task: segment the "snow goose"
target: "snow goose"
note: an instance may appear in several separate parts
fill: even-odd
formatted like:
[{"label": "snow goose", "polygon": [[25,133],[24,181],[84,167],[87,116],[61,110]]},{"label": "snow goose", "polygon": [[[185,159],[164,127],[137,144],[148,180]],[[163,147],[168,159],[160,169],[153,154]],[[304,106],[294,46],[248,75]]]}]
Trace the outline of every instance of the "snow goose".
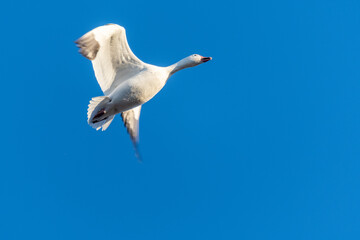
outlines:
[{"label": "snow goose", "polygon": [[75,42],[79,48],[81,54],[92,62],[96,78],[105,96],[101,96],[92,98],[88,107],[88,124],[98,130],[102,128],[103,131],[109,127],[116,114],[121,113],[121,116],[133,143],[137,156],[139,157],[137,146],[139,133],[139,122],[141,106],[152,98],[163,88],[170,76],[176,72],[185,68],[196,66],[212,59],[211,57],[203,57],[197,54],[191,55],[168,67],[160,67],[145,63],[136,57],[131,50],[127,42],[125,30],[123,27],[115,24],[108,24],[94,29],[84,35]]}]

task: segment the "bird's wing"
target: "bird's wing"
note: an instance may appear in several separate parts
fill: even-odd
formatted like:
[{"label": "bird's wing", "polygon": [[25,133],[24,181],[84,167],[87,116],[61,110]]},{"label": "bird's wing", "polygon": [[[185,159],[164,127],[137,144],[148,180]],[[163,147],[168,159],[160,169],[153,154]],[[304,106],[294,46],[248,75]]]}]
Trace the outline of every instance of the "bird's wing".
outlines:
[{"label": "bird's wing", "polygon": [[109,93],[119,85],[130,77],[135,75],[144,69],[145,64],[133,54],[127,42],[125,30],[123,27],[115,24],[110,24],[101,26],[94,29],[84,35],[75,42],[80,49],[79,52],[85,57],[92,61],[93,66],[97,80],[102,90],[105,94]]},{"label": "bird's wing", "polygon": [[125,127],[126,127],[134,146],[136,153],[137,157],[140,159],[139,151],[138,151],[139,131],[139,121],[141,109],[142,106],[141,105],[139,106],[134,108],[127,111],[121,113],[121,116],[123,120]]}]

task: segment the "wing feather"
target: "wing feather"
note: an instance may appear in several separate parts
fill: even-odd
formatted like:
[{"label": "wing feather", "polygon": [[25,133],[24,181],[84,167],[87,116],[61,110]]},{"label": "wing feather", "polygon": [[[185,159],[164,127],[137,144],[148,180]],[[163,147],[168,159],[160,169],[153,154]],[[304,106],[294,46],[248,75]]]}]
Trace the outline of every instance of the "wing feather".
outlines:
[{"label": "wing feather", "polygon": [[121,26],[114,24],[110,24],[101,26],[94,29],[84,35],[75,42],[80,49],[80,53],[85,57],[92,61],[93,66],[96,78],[102,90],[106,94],[108,94],[120,84],[144,69],[144,63],[133,54],[127,42],[125,29]]},{"label": "wing feather", "polygon": [[127,111],[121,113],[121,116],[123,120],[125,127],[126,127],[134,146],[136,153],[137,157],[140,159],[139,151],[138,151],[139,131],[139,121],[141,109],[142,106],[141,105],[139,106],[134,108]]}]

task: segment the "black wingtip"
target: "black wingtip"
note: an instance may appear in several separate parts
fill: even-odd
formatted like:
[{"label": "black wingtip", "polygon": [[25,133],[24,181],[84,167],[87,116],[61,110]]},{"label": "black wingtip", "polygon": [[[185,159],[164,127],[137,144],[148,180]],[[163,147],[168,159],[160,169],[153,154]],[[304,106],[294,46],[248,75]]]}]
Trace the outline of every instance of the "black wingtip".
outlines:
[{"label": "black wingtip", "polygon": [[79,52],[85,57],[91,61],[95,59],[98,52],[100,48],[99,42],[97,41],[96,40],[93,33],[92,32],[88,32],[90,33],[87,33],[80,38],[75,41],[76,46],[79,48]]},{"label": "black wingtip", "polygon": [[142,157],[139,150],[138,143],[134,141],[133,143],[135,154],[135,155],[140,163],[143,163]]}]

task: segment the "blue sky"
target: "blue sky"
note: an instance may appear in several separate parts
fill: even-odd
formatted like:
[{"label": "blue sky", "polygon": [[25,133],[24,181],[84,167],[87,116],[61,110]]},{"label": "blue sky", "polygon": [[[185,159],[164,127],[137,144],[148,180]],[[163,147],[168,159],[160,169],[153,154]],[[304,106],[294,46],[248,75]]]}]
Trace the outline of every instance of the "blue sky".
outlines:
[{"label": "blue sky", "polygon": [[[90,1],[27,1],[3,2],[0,11],[2,56],[0,63],[2,78],[2,125],[0,173],[0,239],[53,239],[158,239],[360,239],[360,233],[360,69],[360,1],[335,1],[264,1]],[[140,148],[144,163],[137,162],[127,132],[118,116],[106,132],[97,132],[86,124],[86,111],[89,99],[101,94],[90,63],[78,53],[74,41],[90,29],[108,23],[118,23],[126,28],[129,43],[134,53],[143,61],[162,66],[170,65],[184,57],[194,53],[213,57],[213,61],[175,74],[160,93],[143,107],[140,125]]]}]

